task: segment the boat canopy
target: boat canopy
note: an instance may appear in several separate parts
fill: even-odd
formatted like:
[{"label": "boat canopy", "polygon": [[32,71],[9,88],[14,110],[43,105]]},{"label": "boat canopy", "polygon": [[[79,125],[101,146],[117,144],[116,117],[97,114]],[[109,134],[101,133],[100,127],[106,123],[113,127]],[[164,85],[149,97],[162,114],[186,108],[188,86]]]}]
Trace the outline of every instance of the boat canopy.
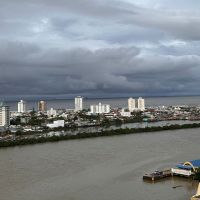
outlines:
[{"label": "boat canopy", "polygon": [[193,169],[194,171],[198,168],[200,167],[200,159],[198,160],[194,160],[188,161],[184,163],[181,163],[177,165],[175,166],[180,169],[191,170]]},{"label": "boat canopy", "polygon": [[180,169],[188,170],[192,170],[194,168],[192,166],[181,164],[177,164],[176,167]]}]

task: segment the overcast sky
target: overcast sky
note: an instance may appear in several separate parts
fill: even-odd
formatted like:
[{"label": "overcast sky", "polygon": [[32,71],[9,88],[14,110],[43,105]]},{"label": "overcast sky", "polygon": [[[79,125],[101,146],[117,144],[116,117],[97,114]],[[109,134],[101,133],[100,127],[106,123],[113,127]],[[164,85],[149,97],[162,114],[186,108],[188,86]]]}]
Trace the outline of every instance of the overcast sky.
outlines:
[{"label": "overcast sky", "polygon": [[116,96],[132,96],[183,95],[200,94],[200,0],[55,0],[0,0],[0,95],[57,95],[66,94],[70,96],[80,95],[109,97]]}]

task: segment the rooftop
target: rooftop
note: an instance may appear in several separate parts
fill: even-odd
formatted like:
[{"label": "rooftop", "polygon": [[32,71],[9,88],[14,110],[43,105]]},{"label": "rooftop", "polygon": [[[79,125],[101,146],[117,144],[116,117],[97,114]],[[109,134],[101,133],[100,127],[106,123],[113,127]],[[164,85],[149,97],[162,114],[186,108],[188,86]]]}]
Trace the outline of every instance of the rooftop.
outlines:
[{"label": "rooftop", "polygon": [[175,166],[181,169],[187,169],[188,170],[198,168],[200,167],[200,159],[196,159],[198,160],[185,161],[187,162],[181,163]]}]

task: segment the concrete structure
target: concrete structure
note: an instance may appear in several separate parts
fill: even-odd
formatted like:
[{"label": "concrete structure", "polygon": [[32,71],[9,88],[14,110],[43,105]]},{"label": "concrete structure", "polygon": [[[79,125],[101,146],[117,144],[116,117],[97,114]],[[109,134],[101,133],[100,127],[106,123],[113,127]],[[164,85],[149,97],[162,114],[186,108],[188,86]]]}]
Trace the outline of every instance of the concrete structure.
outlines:
[{"label": "concrete structure", "polygon": [[4,127],[8,127],[10,124],[10,110],[9,106],[7,106],[2,103],[0,105],[0,126]]},{"label": "concrete structure", "polygon": [[46,102],[44,101],[39,101],[38,104],[38,111],[41,112],[45,112],[47,109]]},{"label": "concrete structure", "polygon": [[21,99],[19,103],[18,101],[18,111],[19,113],[23,113],[26,112],[26,102],[22,100]]},{"label": "concrete structure", "polygon": [[137,108],[142,111],[146,110],[145,109],[145,100],[141,97],[139,97],[138,100],[138,104]]},{"label": "concrete structure", "polygon": [[110,113],[110,109],[111,111],[110,106],[111,105],[105,104],[98,103],[100,104],[96,105],[91,105],[90,108],[90,113],[93,114],[97,114]]},{"label": "concrete structure", "polygon": [[51,109],[47,111],[47,115],[50,116],[56,116],[57,115],[57,111],[52,108]]},{"label": "concrete structure", "polygon": [[47,124],[46,126],[50,128],[53,128],[64,127],[65,123],[65,121],[63,120],[56,120],[58,121],[54,121],[53,124]]},{"label": "concrete structure", "polygon": [[122,117],[131,117],[131,112],[127,111],[124,109],[122,109],[122,111],[120,113]]},{"label": "concrete structure", "polygon": [[197,192],[193,197],[192,195],[191,200],[200,200],[200,182],[198,186]]},{"label": "concrete structure", "polygon": [[83,97],[79,96],[78,96],[76,97],[75,98],[75,111],[77,112],[78,111],[82,111],[83,109]]},{"label": "concrete structure", "polygon": [[136,106],[136,104],[135,99],[131,98],[129,98],[128,101],[128,108],[130,112],[133,112],[135,110]]},{"label": "concrete structure", "polygon": [[193,161],[189,161],[182,163],[181,163],[177,165],[176,166],[176,167],[171,169],[172,173],[175,175],[180,175],[188,177],[194,174],[196,170],[200,167],[200,160],[191,160]]},{"label": "concrete structure", "polygon": [[141,97],[138,98],[137,103],[136,100],[130,97],[128,100],[128,109],[130,112],[137,111],[144,111],[145,109],[145,100]]}]

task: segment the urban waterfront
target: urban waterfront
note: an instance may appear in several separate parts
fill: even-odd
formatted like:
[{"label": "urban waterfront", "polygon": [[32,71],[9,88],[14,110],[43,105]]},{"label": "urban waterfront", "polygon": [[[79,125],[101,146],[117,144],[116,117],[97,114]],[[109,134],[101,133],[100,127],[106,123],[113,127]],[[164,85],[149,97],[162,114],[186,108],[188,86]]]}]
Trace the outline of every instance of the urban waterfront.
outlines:
[{"label": "urban waterfront", "polygon": [[200,200],[200,76],[200,30],[199,26],[200,18],[200,1],[192,0],[133,0],[66,0],[50,1],[46,0],[34,1],[0,0],[0,84],[0,200],[150,200]]},{"label": "urban waterfront", "polygon": [[[95,199],[100,200],[114,199],[117,200],[125,199],[130,200],[137,199],[142,200],[151,199],[158,200],[162,199],[173,200],[188,200],[196,191],[197,183],[184,178],[178,178],[176,177],[163,180],[155,183],[143,182],[142,177],[143,174],[157,169],[161,169],[174,166],[178,162],[199,158],[199,137],[200,129],[188,129],[186,130],[180,130],[119,136],[71,141],[65,141],[51,144],[50,143],[39,145],[1,149],[0,154],[1,159],[0,164],[1,168],[0,173],[0,185],[1,199],[6,200],[34,200],[38,199],[43,200],[59,200],[68,199],[91,200]],[[172,187],[180,184],[182,187],[174,189]]]}]

